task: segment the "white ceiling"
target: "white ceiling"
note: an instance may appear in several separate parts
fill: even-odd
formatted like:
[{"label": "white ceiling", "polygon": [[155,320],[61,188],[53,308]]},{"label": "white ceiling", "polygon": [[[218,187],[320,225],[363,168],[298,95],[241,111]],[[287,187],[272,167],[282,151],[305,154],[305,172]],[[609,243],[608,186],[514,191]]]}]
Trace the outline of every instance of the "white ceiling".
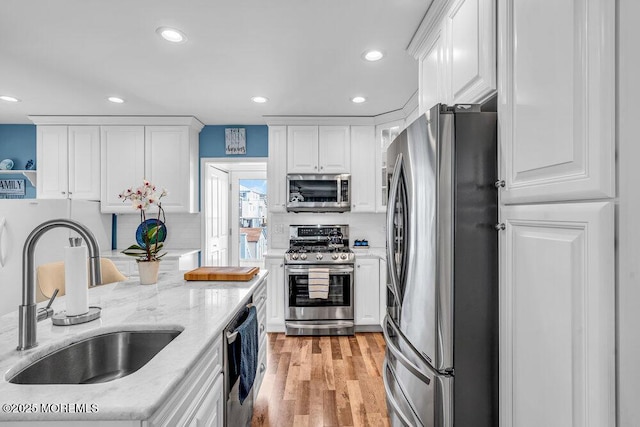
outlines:
[{"label": "white ceiling", "polygon": [[[168,0],[0,0],[0,95],[12,95],[22,100],[18,103],[0,102],[0,123],[31,123],[27,115],[193,115],[206,124],[264,124],[263,115],[316,115],[373,116],[402,108],[418,88],[418,64],[405,50],[432,0]],[[189,38],[188,43],[176,45],[162,40],[155,31],[160,25],[180,28]],[[361,54],[368,48],[383,49],[388,56],[374,64],[362,61]],[[255,104],[249,99],[256,94],[270,98],[267,104]],[[105,99],[113,95],[124,97],[126,104],[112,104]],[[369,101],[358,106],[349,100],[355,95],[365,96]]]}]

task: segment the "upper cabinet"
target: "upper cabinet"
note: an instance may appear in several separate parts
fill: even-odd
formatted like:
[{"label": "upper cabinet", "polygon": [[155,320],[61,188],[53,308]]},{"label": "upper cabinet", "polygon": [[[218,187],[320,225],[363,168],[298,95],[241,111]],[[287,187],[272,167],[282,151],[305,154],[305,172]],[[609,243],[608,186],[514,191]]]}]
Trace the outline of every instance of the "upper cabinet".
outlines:
[{"label": "upper cabinet", "polygon": [[198,139],[197,132],[188,126],[101,126],[102,138],[102,187],[101,208],[102,212],[117,213],[133,213],[130,204],[124,203],[118,196],[123,190],[140,185],[143,179],[149,180],[159,189],[165,188],[169,193],[161,200],[165,212],[198,212]]},{"label": "upper cabinet", "polygon": [[134,212],[129,203],[125,203],[117,196],[125,190],[140,185],[144,176],[145,154],[144,126],[103,126],[101,130],[101,158],[102,170],[101,211],[106,212]]},{"label": "upper cabinet", "polygon": [[446,40],[445,55],[449,63],[450,90],[449,97],[451,104],[476,102],[482,101],[495,92],[497,87],[496,80],[496,7],[495,0],[455,0],[451,6],[445,18]]},{"label": "upper cabinet", "polygon": [[450,104],[483,102],[496,92],[496,69],[497,65],[496,52],[496,5],[494,0],[449,0],[433,4],[412,40],[408,49],[419,61],[419,113],[423,113],[439,102]]},{"label": "upper cabinet", "polygon": [[375,186],[376,212],[386,212],[388,195],[387,169],[390,168],[392,169],[394,165],[387,165],[387,150],[392,141],[399,135],[404,128],[405,120],[397,120],[376,126],[376,163]]},{"label": "upper cabinet", "polygon": [[349,126],[287,126],[287,173],[348,173],[350,168],[350,141]]},{"label": "upper cabinet", "polygon": [[62,199],[67,198],[89,200],[100,200],[100,150],[99,127],[95,126],[42,125],[37,127],[37,158],[38,162],[37,179],[37,198],[46,199]]},{"label": "upper cabinet", "polygon": [[267,190],[268,194],[268,210],[271,212],[286,212],[286,180],[287,166],[286,162],[287,156],[287,130],[286,126],[269,126],[268,141],[268,157],[267,170],[268,186]]},{"label": "upper cabinet", "polygon": [[500,87],[499,112],[501,155],[501,179],[505,181],[505,187],[501,197],[504,204],[604,198],[614,196],[615,186],[615,19],[615,0],[561,0],[554,2],[552,11],[533,0],[513,2],[502,0],[499,5]]},{"label": "upper cabinet", "polygon": [[351,165],[351,212],[376,212],[376,178],[377,168],[375,167],[376,159],[376,149],[375,130],[374,126],[351,126],[351,157],[353,161]]}]

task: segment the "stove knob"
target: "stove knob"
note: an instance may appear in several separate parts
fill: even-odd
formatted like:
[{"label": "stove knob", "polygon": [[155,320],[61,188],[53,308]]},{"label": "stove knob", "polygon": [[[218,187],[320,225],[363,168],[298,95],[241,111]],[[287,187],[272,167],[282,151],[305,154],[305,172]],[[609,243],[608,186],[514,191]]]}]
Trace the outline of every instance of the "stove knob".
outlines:
[{"label": "stove knob", "polygon": [[336,253],[332,254],[331,258],[334,260],[337,260],[338,258],[338,254],[334,254]]},{"label": "stove knob", "polygon": [[293,253],[292,255],[291,253],[291,257],[293,260],[297,260],[299,257],[299,255],[297,253]]},{"label": "stove knob", "polygon": [[302,260],[306,260],[307,259],[307,255],[304,253],[300,255],[300,259]]},{"label": "stove knob", "polygon": [[346,253],[344,253],[339,257],[343,260],[346,260],[348,256]]},{"label": "stove knob", "polygon": [[320,260],[324,257],[323,256],[321,253],[317,253],[316,255],[316,259],[319,260]]}]

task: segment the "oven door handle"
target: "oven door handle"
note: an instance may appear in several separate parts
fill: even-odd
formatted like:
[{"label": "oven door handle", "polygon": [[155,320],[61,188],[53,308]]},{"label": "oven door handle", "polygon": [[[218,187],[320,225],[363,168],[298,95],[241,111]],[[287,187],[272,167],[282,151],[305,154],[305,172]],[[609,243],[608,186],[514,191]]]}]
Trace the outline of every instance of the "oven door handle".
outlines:
[{"label": "oven door handle", "polygon": [[[354,267],[342,267],[338,268],[332,267],[328,269],[330,275],[345,275],[350,274],[354,272]],[[296,268],[286,267],[287,273],[296,274],[309,274],[309,268]]]}]

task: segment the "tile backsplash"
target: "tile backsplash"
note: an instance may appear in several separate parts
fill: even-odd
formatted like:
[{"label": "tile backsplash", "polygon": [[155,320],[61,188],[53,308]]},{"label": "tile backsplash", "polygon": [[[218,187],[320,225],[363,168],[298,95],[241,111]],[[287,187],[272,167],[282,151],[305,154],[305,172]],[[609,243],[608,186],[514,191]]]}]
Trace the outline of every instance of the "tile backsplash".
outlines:
[{"label": "tile backsplash", "polygon": [[[201,246],[201,217],[199,213],[193,214],[166,213],[167,237],[165,243],[165,249],[199,249]],[[117,219],[117,245],[118,249],[123,249],[135,243],[135,232],[140,223],[140,215],[120,214]]]}]

